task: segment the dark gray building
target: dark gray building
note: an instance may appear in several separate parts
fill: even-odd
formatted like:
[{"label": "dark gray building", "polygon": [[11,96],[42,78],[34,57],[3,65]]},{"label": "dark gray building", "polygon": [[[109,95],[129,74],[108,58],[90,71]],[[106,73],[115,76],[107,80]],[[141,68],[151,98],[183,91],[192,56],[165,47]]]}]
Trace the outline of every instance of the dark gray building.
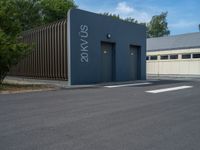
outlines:
[{"label": "dark gray building", "polygon": [[[68,12],[67,21],[58,22],[28,31],[24,35],[24,40],[28,39],[29,42],[34,41],[37,45],[30,59],[26,59],[26,63],[20,64],[14,70],[11,74],[17,74],[22,66],[30,65],[28,74],[25,68],[20,75],[42,78],[60,79],[68,80],[70,85],[83,84],[89,84],[105,82],[124,81],[146,79],[146,27],[142,25],[130,23],[124,21],[101,15],[77,9],[73,9]],[[42,59],[38,59],[39,56]],[[36,71],[38,75],[35,75]],[[31,72],[31,68],[33,68]]]},{"label": "dark gray building", "polygon": [[72,9],[74,10],[69,11],[68,18],[68,38],[69,61],[68,65],[69,71],[69,81],[73,84],[86,84],[102,82],[121,81],[144,79],[146,78],[146,67],[145,62],[146,54],[146,30],[145,26],[126,22],[120,20],[105,16],[76,9]]}]

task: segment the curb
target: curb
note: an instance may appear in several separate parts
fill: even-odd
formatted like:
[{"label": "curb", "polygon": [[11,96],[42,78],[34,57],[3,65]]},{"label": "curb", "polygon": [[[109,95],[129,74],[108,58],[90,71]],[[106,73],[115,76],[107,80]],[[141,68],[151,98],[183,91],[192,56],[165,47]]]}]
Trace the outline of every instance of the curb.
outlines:
[{"label": "curb", "polygon": [[45,88],[43,89],[30,90],[26,90],[14,91],[2,91],[1,90],[0,95],[2,94],[3,95],[10,94],[14,94],[27,93],[37,92],[50,91],[55,91],[59,89],[57,88]]}]

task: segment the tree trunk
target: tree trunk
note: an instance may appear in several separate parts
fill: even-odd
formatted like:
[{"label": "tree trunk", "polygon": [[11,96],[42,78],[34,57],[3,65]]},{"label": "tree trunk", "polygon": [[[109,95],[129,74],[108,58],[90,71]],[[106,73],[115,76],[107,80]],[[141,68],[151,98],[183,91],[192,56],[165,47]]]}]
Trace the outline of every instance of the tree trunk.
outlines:
[{"label": "tree trunk", "polygon": [[4,80],[7,74],[7,73],[8,72],[0,71],[0,85],[4,84],[3,83],[3,79]]}]

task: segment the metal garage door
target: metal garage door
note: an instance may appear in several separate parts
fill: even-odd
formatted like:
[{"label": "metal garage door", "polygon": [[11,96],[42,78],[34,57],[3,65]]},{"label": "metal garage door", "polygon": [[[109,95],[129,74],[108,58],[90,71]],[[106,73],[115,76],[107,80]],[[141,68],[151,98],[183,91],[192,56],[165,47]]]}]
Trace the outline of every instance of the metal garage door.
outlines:
[{"label": "metal garage door", "polygon": [[112,43],[110,43],[102,42],[101,45],[101,78],[102,82],[108,82],[113,81],[113,74],[114,58],[113,60],[114,51],[113,47],[114,47]]},{"label": "metal garage door", "polygon": [[138,61],[139,47],[137,46],[132,46],[131,44],[129,53],[130,57],[130,80],[137,80],[138,78]]}]

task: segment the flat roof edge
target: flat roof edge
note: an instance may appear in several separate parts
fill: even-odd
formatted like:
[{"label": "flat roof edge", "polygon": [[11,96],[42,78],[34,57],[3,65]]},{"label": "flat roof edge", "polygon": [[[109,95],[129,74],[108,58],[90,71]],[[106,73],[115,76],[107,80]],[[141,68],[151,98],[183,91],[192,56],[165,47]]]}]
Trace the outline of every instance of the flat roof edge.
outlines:
[{"label": "flat roof edge", "polygon": [[176,48],[162,49],[158,49],[148,50],[147,48],[147,52],[158,51],[163,51],[176,50],[189,49],[196,48],[200,48],[200,46],[194,46],[192,47],[180,47]]}]

